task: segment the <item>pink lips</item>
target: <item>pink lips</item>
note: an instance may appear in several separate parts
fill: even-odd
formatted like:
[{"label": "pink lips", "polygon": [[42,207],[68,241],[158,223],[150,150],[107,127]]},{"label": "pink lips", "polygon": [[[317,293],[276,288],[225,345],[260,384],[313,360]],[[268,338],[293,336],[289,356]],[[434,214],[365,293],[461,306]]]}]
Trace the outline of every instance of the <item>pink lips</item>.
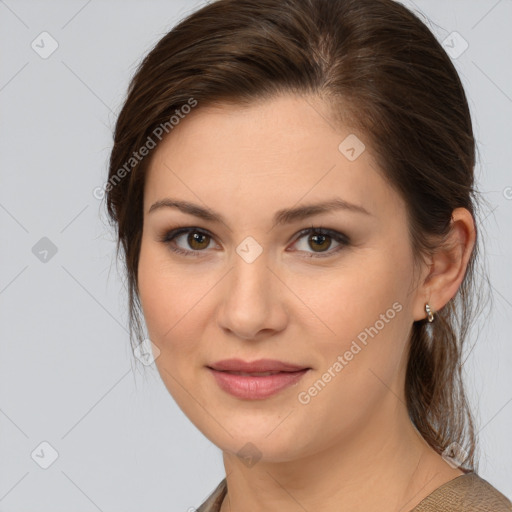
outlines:
[{"label": "pink lips", "polygon": [[236,397],[244,399],[264,399],[273,395],[299,381],[309,368],[275,360],[263,359],[251,362],[246,362],[239,359],[230,359],[216,362],[208,367],[220,388]]}]

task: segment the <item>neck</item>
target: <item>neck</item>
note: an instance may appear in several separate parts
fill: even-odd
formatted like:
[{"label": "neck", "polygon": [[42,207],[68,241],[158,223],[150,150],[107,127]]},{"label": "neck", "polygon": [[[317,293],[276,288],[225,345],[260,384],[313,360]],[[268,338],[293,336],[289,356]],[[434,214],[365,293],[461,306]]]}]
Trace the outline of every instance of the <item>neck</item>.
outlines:
[{"label": "neck", "polygon": [[387,510],[397,512],[406,512],[412,509],[424,498],[441,485],[462,474],[461,470],[452,468],[426,443],[410,421],[405,408],[395,409],[395,415],[383,407],[382,413],[349,438],[339,439],[313,454],[297,459],[271,463],[263,458],[251,467],[247,467],[236,455],[224,452],[223,456],[227,479],[228,493],[222,504],[221,512],[232,512],[242,510],[246,512],[258,512],[262,510],[270,512],[290,512],[300,510],[320,510],[327,512],[351,511],[380,512]]}]

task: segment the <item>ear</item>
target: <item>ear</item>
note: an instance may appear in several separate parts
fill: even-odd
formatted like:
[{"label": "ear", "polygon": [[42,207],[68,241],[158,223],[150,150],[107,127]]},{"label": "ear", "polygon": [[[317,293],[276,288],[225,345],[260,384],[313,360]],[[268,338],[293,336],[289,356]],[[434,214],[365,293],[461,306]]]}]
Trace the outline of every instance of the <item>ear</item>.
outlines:
[{"label": "ear", "polygon": [[434,313],[444,307],[456,294],[464,277],[469,259],[475,245],[476,235],[473,216],[466,208],[457,208],[453,210],[449,233],[447,238],[431,257],[428,266],[423,274],[418,287],[414,307],[414,320],[426,319],[425,303],[429,304]]}]

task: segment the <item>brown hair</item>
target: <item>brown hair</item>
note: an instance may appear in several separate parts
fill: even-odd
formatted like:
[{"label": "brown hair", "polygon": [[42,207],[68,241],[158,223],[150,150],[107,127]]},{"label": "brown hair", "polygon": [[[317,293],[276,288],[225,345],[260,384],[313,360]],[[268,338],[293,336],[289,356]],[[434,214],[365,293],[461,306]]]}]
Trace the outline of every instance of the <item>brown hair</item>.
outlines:
[{"label": "brown hair", "polygon": [[[463,206],[475,217],[477,204],[474,184],[475,144],[467,99],[456,69],[438,41],[424,23],[404,6],[391,0],[218,0],[189,15],[164,36],[142,61],[129,86],[127,98],[117,120],[106,191],[106,203],[111,222],[117,227],[117,253],[122,245],[128,281],[131,341],[142,340],[137,275],[143,220],[143,194],[145,173],[152,158],[132,159],[135,153],[167,125],[172,115],[193,99],[199,107],[227,103],[244,105],[280,94],[314,94],[326,100],[335,118],[363,134],[389,183],[401,194],[407,204],[410,238],[417,262],[433,251],[449,232],[452,210]],[[427,442],[440,454],[455,442],[468,454],[463,466],[475,470],[476,436],[463,385],[462,370],[463,347],[475,312],[475,276],[476,244],[463,281],[455,297],[437,313],[433,325],[419,320],[412,325],[405,389],[409,417]]]}]

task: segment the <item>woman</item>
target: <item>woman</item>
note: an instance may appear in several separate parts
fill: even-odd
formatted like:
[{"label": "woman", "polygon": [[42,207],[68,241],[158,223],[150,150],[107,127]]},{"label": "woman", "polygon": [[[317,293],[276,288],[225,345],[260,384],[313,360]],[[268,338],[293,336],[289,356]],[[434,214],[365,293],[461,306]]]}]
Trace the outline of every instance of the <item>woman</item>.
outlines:
[{"label": "woman", "polygon": [[108,211],[118,231],[118,249],[122,246],[129,283],[131,324],[134,346],[143,338],[139,313],[143,313],[159,373],[173,398],[198,429],[222,450],[226,477],[198,510],[211,512],[319,510],[340,511],[512,510],[512,503],[476,473],[474,429],[461,378],[461,355],[473,310],[477,242],[474,167],[475,142],[465,93],[452,63],[429,29],[403,5],[387,0],[218,0],[191,14],[168,33],[145,58],[134,77],[117,122],[106,191]]}]

